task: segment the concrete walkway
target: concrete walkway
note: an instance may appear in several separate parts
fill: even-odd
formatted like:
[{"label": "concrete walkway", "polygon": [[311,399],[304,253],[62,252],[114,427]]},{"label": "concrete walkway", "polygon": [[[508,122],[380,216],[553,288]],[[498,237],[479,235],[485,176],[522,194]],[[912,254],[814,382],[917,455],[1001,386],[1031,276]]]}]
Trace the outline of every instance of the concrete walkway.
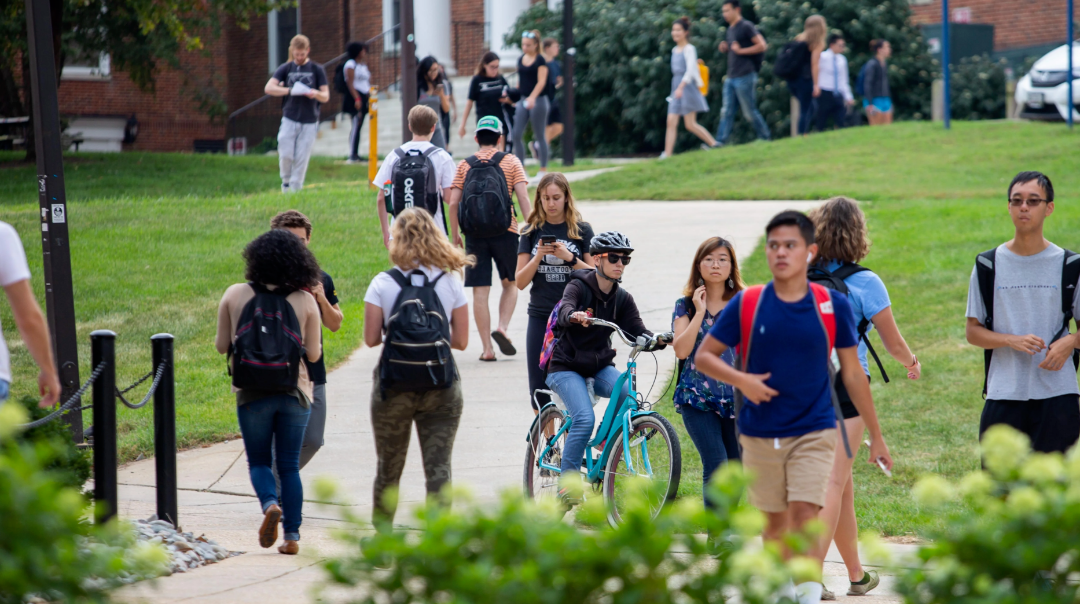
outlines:
[{"label": "concrete walkway", "polygon": [[[305,505],[300,557],[283,556],[258,546],[256,531],[262,518],[248,476],[242,443],[234,441],[179,453],[180,519],[184,530],[206,535],[230,549],[247,553],[215,565],[122,590],[116,599],[128,602],[220,602],[295,603],[324,577],[318,562],[341,549],[332,540],[332,530],[342,527],[333,509],[311,503]],[[768,219],[783,208],[810,209],[814,202],[670,202],[624,201],[580,203],[581,211],[597,232],[616,228],[628,235],[636,246],[634,266],[628,270],[623,284],[635,297],[646,325],[656,331],[669,329],[674,301],[679,297],[694,251],[704,238],[718,234],[733,241],[741,260],[752,252]],[[521,292],[509,334],[521,351],[515,357],[501,357],[497,363],[480,363],[481,344],[474,328],[467,351],[455,354],[462,376],[466,404],[453,455],[454,482],[469,487],[480,502],[492,502],[500,491],[520,488],[525,450],[524,436],[533,417],[528,401],[526,364],[524,350],[528,290]],[[324,447],[302,472],[308,500],[313,499],[312,481],[321,474],[334,477],[360,517],[369,519],[375,462],[369,407],[372,372],[379,358],[379,349],[361,348],[328,377],[329,414]],[[155,511],[154,460],[144,460],[120,468],[121,515],[130,518],[147,517]],[[424,500],[424,478],[415,437],[401,485],[398,524],[407,525],[411,519],[410,508]],[[639,389],[645,393],[658,373],[649,401],[658,398],[676,361],[670,351],[657,354],[657,367],[647,355],[639,359]],[[828,584],[838,590],[843,583],[841,566],[832,564],[826,570]],[[894,597],[877,596],[874,601],[894,601]],[[829,560],[841,561],[834,551]]]}]

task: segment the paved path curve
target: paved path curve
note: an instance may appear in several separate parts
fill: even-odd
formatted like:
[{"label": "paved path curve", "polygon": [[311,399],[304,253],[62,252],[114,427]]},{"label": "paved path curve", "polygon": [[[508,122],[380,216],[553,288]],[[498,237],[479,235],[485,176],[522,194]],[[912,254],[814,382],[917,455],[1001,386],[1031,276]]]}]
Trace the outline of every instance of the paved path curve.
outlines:
[{"label": "paved path curve", "polygon": [[[119,596],[123,601],[186,602],[297,602],[297,593],[322,579],[317,557],[336,550],[329,532],[341,526],[332,510],[306,504],[301,557],[288,557],[257,547],[256,532],[260,518],[239,440],[181,453],[178,457],[181,522],[185,530],[206,534],[226,547],[249,553],[222,563],[159,581],[157,588],[144,584],[125,589]],[[624,285],[635,297],[646,325],[655,330],[668,329],[675,299],[679,297],[696,247],[708,236],[720,235],[734,242],[740,260],[751,254],[769,218],[782,209],[809,209],[815,202],[620,201],[581,203],[581,211],[596,231],[617,229],[628,235],[636,247],[634,265],[628,270]],[[481,346],[474,328],[467,351],[456,354],[462,376],[466,405],[453,454],[454,483],[469,487],[479,501],[491,501],[503,489],[520,487],[525,446],[524,435],[533,417],[527,399],[527,372],[524,352],[492,364],[479,362]],[[309,500],[314,496],[309,487],[316,476],[334,476],[362,518],[370,517],[375,458],[368,403],[378,349],[361,348],[328,377],[329,412],[325,446],[302,473]],[[154,461],[146,460],[120,468],[121,514],[130,518],[150,516],[154,509]],[[410,506],[424,500],[424,479],[415,437],[401,484],[399,522],[408,523]],[[509,335],[520,348],[525,342],[527,291],[521,292]],[[658,398],[674,365],[673,353],[657,353],[659,375],[650,400]],[[645,392],[657,371],[647,356],[640,359],[639,388]]]}]

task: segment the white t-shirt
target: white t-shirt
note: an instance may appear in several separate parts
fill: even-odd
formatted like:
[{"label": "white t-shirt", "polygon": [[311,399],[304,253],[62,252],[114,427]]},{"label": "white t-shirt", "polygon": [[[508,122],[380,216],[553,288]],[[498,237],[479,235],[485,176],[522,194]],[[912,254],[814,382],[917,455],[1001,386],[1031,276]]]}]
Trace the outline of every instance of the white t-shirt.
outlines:
[{"label": "white t-shirt", "polygon": [[[5,287],[30,278],[30,273],[24,249],[18,234],[10,224],[0,221],[0,287]],[[10,383],[12,378],[10,368],[10,359],[8,349],[0,326],[0,379]]]},{"label": "white t-shirt", "polygon": [[[452,186],[456,170],[456,166],[451,155],[444,150],[440,149],[430,157],[435,170],[438,186],[441,194],[442,190]],[[391,179],[394,167],[399,160],[397,153],[391,152],[385,158],[376,175],[372,184],[381,189]],[[417,150],[424,152],[434,146],[428,141],[411,141],[399,147],[405,151]],[[435,221],[445,232],[446,224],[443,215],[443,204],[447,202],[444,199],[434,217]]]},{"label": "white t-shirt", "polygon": [[371,75],[367,65],[364,63],[358,63],[354,60],[350,59],[345,63],[344,67],[346,74],[350,68],[354,69],[353,88],[357,91],[363,94],[368,94],[370,91],[370,83]]},{"label": "white t-shirt", "polygon": [[[401,291],[401,287],[395,279],[384,273],[379,273],[370,283],[363,301],[383,308],[384,328],[388,322],[390,315],[398,296]],[[452,311],[467,304],[467,300],[464,287],[459,277],[455,274],[446,274],[435,285],[435,290],[449,321]],[[439,269],[421,266],[419,270],[428,276],[429,281],[434,279],[444,272]],[[411,276],[412,280],[415,285],[423,284],[420,275],[414,272]],[[396,266],[395,269],[405,274],[407,272]]]}]

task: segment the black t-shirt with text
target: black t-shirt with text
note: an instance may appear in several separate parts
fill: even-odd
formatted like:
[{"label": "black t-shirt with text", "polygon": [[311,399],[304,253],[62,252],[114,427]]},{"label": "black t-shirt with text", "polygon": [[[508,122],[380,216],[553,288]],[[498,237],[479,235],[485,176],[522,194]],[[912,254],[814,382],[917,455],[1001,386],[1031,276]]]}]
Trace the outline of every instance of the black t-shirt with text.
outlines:
[{"label": "black t-shirt with text", "polygon": [[737,41],[741,48],[747,48],[753,45],[753,39],[760,34],[756,27],[744,18],[728,27],[725,38],[729,46],[727,54],[727,77],[741,77],[760,71],[763,53],[748,55],[741,55],[735,52],[730,46]]},{"label": "black t-shirt with text", "polygon": [[470,85],[468,99],[473,101],[476,106],[477,119],[487,116],[494,116],[504,121],[503,104],[498,100],[502,97],[504,90],[508,90],[508,83],[501,74],[492,79],[484,75],[477,75],[472,78]]},{"label": "black t-shirt with text", "polygon": [[[326,384],[326,369],[324,361],[325,355],[325,349],[317,362],[312,362],[305,360],[307,366],[309,377],[313,384]],[[322,273],[322,282],[325,296],[331,306],[338,304],[339,302],[333,280],[324,270]],[[322,342],[321,328],[320,330],[320,342]]]},{"label": "black t-shirt with text", "polygon": [[[322,66],[313,61],[309,60],[302,66],[290,61],[278,67],[273,74],[273,78],[278,80],[282,85],[291,89],[295,83],[300,82],[316,91],[328,84],[326,73]],[[314,99],[310,99],[305,96],[298,96],[288,95],[283,98],[283,117],[304,124],[317,123],[319,116],[320,103]]]},{"label": "black t-shirt with text", "polygon": [[[546,255],[541,261],[536,273],[533,278],[528,311],[528,315],[534,317],[547,318],[555,306],[561,299],[572,270],[572,265],[553,255]],[[571,239],[568,234],[568,227],[565,222],[561,224],[545,224],[539,229],[532,229],[520,236],[518,253],[535,256],[541,236],[553,236],[573,253],[576,259],[583,259],[588,250],[594,234],[589,223],[578,223],[579,238]]]}]

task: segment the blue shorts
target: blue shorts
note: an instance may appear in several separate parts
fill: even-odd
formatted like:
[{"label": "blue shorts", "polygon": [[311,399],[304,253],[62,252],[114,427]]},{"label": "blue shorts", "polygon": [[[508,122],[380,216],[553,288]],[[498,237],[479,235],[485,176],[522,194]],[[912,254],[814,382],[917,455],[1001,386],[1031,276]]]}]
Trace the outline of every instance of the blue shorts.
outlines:
[{"label": "blue shorts", "polygon": [[887,112],[892,110],[892,102],[890,97],[876,97],[870,100],[864,100],[863,103],[864,108],[867,108],[871,103],[879,112]]}]

